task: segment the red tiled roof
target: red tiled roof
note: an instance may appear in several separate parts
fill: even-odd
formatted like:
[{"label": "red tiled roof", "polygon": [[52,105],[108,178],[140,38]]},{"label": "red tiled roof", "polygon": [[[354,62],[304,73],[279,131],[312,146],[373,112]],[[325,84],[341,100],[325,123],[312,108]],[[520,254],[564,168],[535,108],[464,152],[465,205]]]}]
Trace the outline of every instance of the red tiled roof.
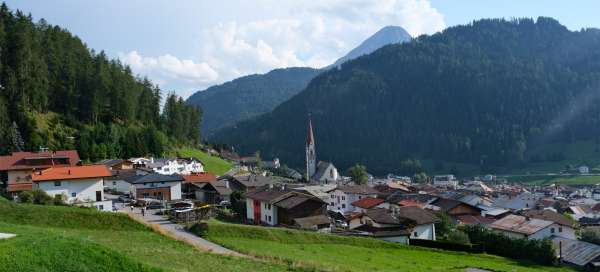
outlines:
[{"label": "red tiled roof", "polygon": [[58,159],[56,158],[68,159],[68,164],[59,164],[61,165],[74,166],[81,161],[78,154],[76,150],[68,150],[64,151],[44,152],[15,152],[8,156],[0,156],[0,171],[15,170],[40,169],[49,168],[49,167],[58,166],[58,165],[47,164],[41,165],[32,165],[26,164],[26,160],[43,159]]},{"label": "red tiled roof", "polygon": [[207,183],[218,180],[217,179],[217,177],[213,174],[206,172],[202,173],[200,173],[188,175],[182,175],[185,181],[185,183]]},{"label": "red tiled roof", "polygon": [[34,182],[38,182],[60,180],[69,180],[91,178],[109,177],[113,175],[105,165],[88,165],[86,166],[62,167],[57,167],[51,168],[41,171],[37,171],[32,174],[32,179]]},{"label": "red tiled roof", "polygon": [[424,204],[414,200],[409,199],[405,199],[400,201],[397,203],[399,206],[412,206],[422,208],[426,206]]},{"label": "red tiled roof", "polygon": [[369,209],[374,207],[380,204],[385,201],[383,199],[373,198],[365,198],[361,199],[350,204],[354,205],[353,206],[365,209]]}]

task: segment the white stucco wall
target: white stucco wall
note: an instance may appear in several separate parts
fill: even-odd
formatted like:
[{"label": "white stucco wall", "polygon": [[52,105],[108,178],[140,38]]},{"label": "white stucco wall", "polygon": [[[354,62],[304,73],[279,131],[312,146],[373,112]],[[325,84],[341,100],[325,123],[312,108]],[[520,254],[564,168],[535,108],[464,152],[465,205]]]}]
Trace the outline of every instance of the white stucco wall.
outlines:
[{"label": "white stucco wall", "polygon": [[[413,230],[412,230],[410,239],[417,239],[432,240],[436,240],[435,233],[435,225],[433,224],[424,224],[416,226]],[[415,237],[415,233],[417,234]]]},{"label": "white stucco wall", "polygon": [[249,220],[254,220],[254,209],[253,200],[247,198],[246,201],[246,208],[247,212],[246,212],[248,221]]},{"label": "white stucco wall", "polygon": [[268,225],[272,225],[273,226],[278,224],[277,211],[277,207],[273,205],[269,205],[268,202],[261,202],[261,214],[262,218],[261,221],[266,224]]},{"label": "white stucco wall", "polygon": [[376,194],[367,195],[351,194],[347,194],[340,190],[337,189],[329,192],[329,198],[327,202],[328,204],[327,209],[332,211],[336,211],[344,214],[356,211],[356,207],[350,204],[362,198],[373,197],[377,197]]},{"label": "white stucco wall", "polygon": [[[65,202],[71,204],[77,201],[80,202],[96,202],[96,192],[99,190],[102,202],[104,200],[103,183],[103,178],[96,178],[92,179],[66,180],[60,181],[60,186],[56,186],[54,181],[35,182],[35,187],[45,191],[49,196],[64,195]],[[74,192],[75,196],[72,196]]]},{"label": "white stucco wall", "polygon": [[132,186],[130,183],[126,182],[123,180],[104,180],[104,187],[109,189],[112,190],[123,193],[128,194],[132,192]]}]

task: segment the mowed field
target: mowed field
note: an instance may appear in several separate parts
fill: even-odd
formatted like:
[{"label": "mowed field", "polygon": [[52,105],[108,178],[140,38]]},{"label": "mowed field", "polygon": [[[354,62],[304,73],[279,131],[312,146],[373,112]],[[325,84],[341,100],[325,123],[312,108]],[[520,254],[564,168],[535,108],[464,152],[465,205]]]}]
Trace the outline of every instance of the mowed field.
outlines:
[{"label": "mowed field", "polygon": [[194,158],[201,161],[204,165],[204,170],[208,172],[212,173],[218,176],[222,175],[233,167],[231,163],[220,158],[215,156],[212,156],[200,150],[191,148],[181,148],[174,151],[174,152],[177,157],[186,158]]},{"label": "mowed field", "polygon": [[464,271],[468,268],[478,268],[496,271],[574,271],[568,268],[541,266],[526,262],[522,262],[500,257],[482,254],[471,254],[422,248],[389,243],[367,238],[345,237],[278,228],[269,228],[230,224],[213,221],[209,221],[207,230],[203,235],[213,241],[235,250],[267,260],[279,260],[298,265],[326,271]]},{"label": "mowed field", "polygon": [[123,214],[104,213],[84,208],[12,204],[0,197],[0,232],[15,233],[17,237],[0,241],[0,272],[39,271],[192,271],[297,271],[301,270],[285,264],[277,264],[270,262],[259,262],[247,259],[223,256],[201,252],[185,243],[173,240],[133,221]]}]

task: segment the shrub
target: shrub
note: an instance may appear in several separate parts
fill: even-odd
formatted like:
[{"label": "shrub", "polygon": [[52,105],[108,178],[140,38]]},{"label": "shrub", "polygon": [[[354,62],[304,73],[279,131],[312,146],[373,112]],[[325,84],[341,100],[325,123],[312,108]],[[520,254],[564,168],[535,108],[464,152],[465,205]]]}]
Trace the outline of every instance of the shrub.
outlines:
[{"label": "shrub", "polygon": [[470,240],[468,235],[464,232],[459,230],[452,230],[448,235],[447,240],[452,243],[459,244],[470,244]]},{"label": "shrub", "polygon": [[517,239],[511,238],[505,235],[493,232],[481,226],[466,226],[462,228],[468,235],[471,242],[475,244],[481,244],[487,253],[495,254],[500,256],[518,259],[527,259],[541,264],[550,265],[555,263],[556,259],[552,243],[550,239],[539,240]]},{"label": "shrub", "polygon": [[587,228],[583,230],[581,234],[581,240],[582,240],[586,242],[592,243],[600,245],[600,230],[589,228]]},{"label": "shrub", "polygon": [[31,191],[23,191],[18,194],[18,201],[22,203],[33,203],[33,195]]},{"label": "shrub", "polygon": [[63,199],[64,198],[62,194],[58,194],[54,196],[53,200],[53,204],[59,206],[65,205],[65,203]]},{"label": "shrub", "polygon": [[53,198],[48,195],[45,191],[39,189],[35,189],[31,191],[31,192],[33,199],[33,203],[36,204],[45,205],[49,205],[53,204]]}]

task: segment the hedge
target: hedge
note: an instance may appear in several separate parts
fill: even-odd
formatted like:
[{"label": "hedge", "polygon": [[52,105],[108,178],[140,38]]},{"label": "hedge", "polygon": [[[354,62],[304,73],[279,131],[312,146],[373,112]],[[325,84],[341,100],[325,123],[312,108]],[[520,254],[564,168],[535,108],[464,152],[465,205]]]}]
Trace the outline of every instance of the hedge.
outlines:
[{"label": "hedge", "polygon": [[410,239],[409,244],[413,246],[418,246],[430,248],[436,248],[445,250],[458,251],[473,253],[483,253],[483,247],[479,245],[473,244],[464,244],[454,243],[443,241],[426,240],[420,239]]},{"label": "hedge", "polygon": [[481,226],[466,226],[462,229],[468,235],[472,243],[482,245],[485,252],[496,255],[517,259],[524,259],[547,265],[551,265],[556,262],[556,258],[552,243],[550,239],[537,240],[519,239],[511,238],[502,234],[496,233]]}]

